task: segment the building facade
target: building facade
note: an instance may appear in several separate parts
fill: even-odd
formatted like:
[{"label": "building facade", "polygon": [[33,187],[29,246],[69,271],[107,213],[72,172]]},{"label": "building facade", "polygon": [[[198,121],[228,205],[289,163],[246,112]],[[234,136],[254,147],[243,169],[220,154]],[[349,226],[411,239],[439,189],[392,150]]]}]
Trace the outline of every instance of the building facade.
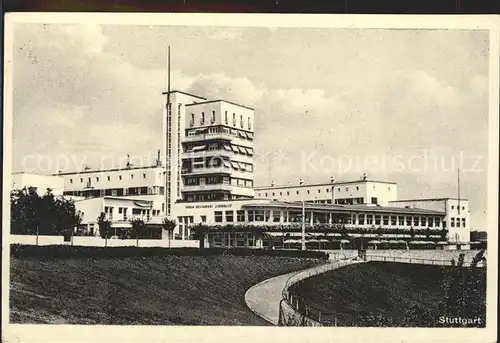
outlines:
[{"label": "building facade", "polygon": [[419,199],[399,200],[390,202],[391,206],[395,206],[409,208],[416,208],[434,210],[444,212],[445,216],[443,219],[443,227],[447,229],[449,233],[449,238],[450,242],[459,244],[461,243],[465,245],[470,242],[471,218],[468,199],[446,198],[436,198],[434,199]]},{"label": "building facade", "polygon": [[17,190],[25,188],[33,187],[37,189],[37,193],[41,196],[46,193],[49,188],[54,196],[59,196],[63,195],[64,189],[64,180],[62,177],[55,175],[43,175],[39,174],[29,173],[19,172],[21,173],[14,173],[11,175],[12,179],[12,186],[11,184],[13,190],[17,189]]},{"label": "building facade", "polygon": [[296,185],[275,186],[257,187],[255,190],[257,198],[264,198],[279,201],[303,201],[316,203],[333,204],[362,205],[376,205],[387,206],[392,201],[397,200],[397,184],[393,182],[370,180],[365,177],[359,180],[342,182],[333,180],[329,183],[313,184],[307,184],[303,183]]},{"label": "building facade", "polygon": [[[166,195],[165,200],[167,216],[176,216],[172,209],[177,202],[201,202],[219,200],[251,199],[254,195],[253,184],[253,132],[254,109],[223,100],[211,100],[178,91],[163,94],[171,97],[164,102],[165,118],[164,148],[166,157]],[[170,100],[170,106],[166,105]]]}]

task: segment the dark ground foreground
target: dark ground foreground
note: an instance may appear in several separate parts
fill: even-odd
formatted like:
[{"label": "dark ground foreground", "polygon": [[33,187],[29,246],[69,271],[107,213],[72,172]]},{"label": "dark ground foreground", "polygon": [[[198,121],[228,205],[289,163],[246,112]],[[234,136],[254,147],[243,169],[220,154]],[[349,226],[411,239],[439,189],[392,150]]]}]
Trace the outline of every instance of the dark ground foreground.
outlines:
[{"label": "dark ground foreground", "polygon": [[244,294],[249,287],[268,278],[309,267],[318,264],[319,260],[285,257],[251,256],[158,256],[134,257],[52,258],[28,257],[11,259],[10,323],[90,324],[189,325],[270,325],[252,312],[245,305]]},{"label": "dark ground foreground", "polygon": [[[450,325],[443,325],[439,323],[439,318],[446,315],[438,303],[448,296],[444,286],[446,276],[450,275],[451,267],[442,267],[438,266],[379,262],[370,262],[361,264],[349,266],[307,279],[297,286],[298,293],[302,295],[304,302],[310,305],[312,315],[316,318],[321,311],[321,322],[334,325],[336,317],[337,326],[379,326],[402,327],[438,327],[449,326],[460,327],[460,324]],[[476,280],[475,286],[467,285],[463,293],[469,305],[465,306],[468,315],[471,319],[481,317],[483,321],[482,325],[469,325],[475,327],[484,327],[486,290],[486,275],[484,269],[476,269],[476,277],[472,278],[470,269],[465,269],[464,280]],[[451,303],[458,303],[457,312],[460,317],[461,302],[452,300]],[[447,315],[452,321],[456,315]]]}]

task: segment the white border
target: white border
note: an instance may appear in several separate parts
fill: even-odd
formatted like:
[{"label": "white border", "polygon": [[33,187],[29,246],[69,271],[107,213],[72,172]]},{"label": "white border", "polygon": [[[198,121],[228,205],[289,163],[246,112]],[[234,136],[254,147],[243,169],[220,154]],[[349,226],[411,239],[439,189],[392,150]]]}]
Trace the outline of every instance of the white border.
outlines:
[{"label": "white border", "polygon": [[227,14],[156,14],[76,13],[8,13],[5,18],[5,42],[4,135],[4,181],[3,208],[4,228],[9,228],[9,194],[4,187],[11,184],[12,104],[12,71],[10,67],[12,60],[13,24],[18,23],[79,23],[143,25],[280,27],[378,28],[385,29],[490,29],[490,63],[489,142],[488,197],[488,245],[487,316],[487,329],[454,329],[354,328],[311,328],[209,327],[124,326],[36,325],[8,324],[8,301],[9,259],[8,230],[3,230],[2,309],[2,342],[140,342],[167,341],[184,342],[257,341],[282,341],[291,342],[313,341],[366,342],[370,341],[395,342],[496,342],[497,314],[497,264],[498,184],[499,76],[500,21],[498,16],[461,16],[367,15]]}]

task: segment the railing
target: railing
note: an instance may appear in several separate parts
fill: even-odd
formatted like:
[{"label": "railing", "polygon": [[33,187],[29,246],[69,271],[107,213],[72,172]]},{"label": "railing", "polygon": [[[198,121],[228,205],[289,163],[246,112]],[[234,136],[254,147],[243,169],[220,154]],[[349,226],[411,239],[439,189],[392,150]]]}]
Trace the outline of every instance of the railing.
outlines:
[{"label": "railing", "polygon": [[[322,274],[351,264],[363,262],[354,257],[345,257],[345,259],[332,261],[321,266],[298,272],[290,276],[286,282],[282,292],[282,299],[280,303],[279,316],[279,326],[323,326],[326,324],[322,322],[322,313],[308,305],[300,295],[297,290],[298,285],[304,280],[316,275]],[[333,325],[337,326],[337,319],[334,315],[335,319]]]},{"label": "railing", "polygon": [[[389,256],[377,255],[367,254],[366,259],[368,261],[396,262],[400,263],[419,264],[431,265],[452,266],[456,265],[454,259],[445,260],[443,259],[435,259],[417,258],[411,257]],[[476,266],[480,268],[486,267],[486,261],[484,260],[479,262]],[[473,261],[464,261],[463,267],[470,267]]]},{"label": "railing", "polygon": [[[343,259],[337,259],[331,262],[318,267],[295,273],[288,278],[282,291],[282,299],[279,306],[279,326],[344,326],[350,324],[343,322],[341,317],[335,311],[326,313],[316,309],[310,306],[299,293],[298,288],[303,281],[311,277],[349,265],[370,261],[378,261],[419,264],[449,266],[455,266],[454,259],[446,260],[405,257],[375,255],[367,254],[364,260],[357,256],[348,256],[344,255]],[[486,260],[478,262],[477,267],[481,268],[486,266]],[[470,267],[473,261],[464,261],[463,266]],[[341,255],[334,255],[337,258]]]}]

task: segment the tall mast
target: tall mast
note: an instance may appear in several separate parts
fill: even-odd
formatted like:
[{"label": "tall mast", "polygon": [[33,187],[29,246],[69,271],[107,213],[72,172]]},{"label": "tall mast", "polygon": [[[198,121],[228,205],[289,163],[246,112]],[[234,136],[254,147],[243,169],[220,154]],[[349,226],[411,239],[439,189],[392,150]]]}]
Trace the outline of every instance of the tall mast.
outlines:
[{"label": "tall mast", "polygon": [[457,179],[459,180],[457,180],[458,184],[457,191],[458,189],[458,214],[460,214],[460,170],[458,167],[457,173],[458,171],[457,175]]},{"label": "tall mast", "polygon": [[170,91],[171,93],[170,84],[170,46],[168,46],[167,57],[167,101],[166,106],[165,137],[166,141],[165,150],[165,171],[164,169],[165,174],[164,187],[164,216],[170,215],[168,208],[168,195],[167,195],[170,190],[167,189],[169,175],[168,171],[170,167],[170,157],[168,153],[168,147],[170,144],[169,130],[170,110],[171,105],[170,102]]}]

